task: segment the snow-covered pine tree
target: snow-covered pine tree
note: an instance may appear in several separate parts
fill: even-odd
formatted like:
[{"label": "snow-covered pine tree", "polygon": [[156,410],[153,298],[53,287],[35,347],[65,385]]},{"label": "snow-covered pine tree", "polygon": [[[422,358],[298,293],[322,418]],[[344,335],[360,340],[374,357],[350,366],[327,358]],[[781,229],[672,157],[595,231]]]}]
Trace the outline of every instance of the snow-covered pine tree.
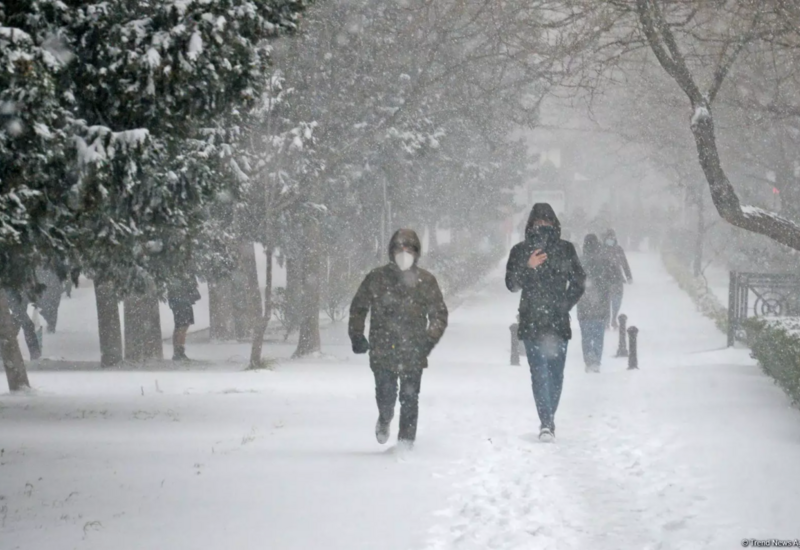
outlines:
[{"label": "snow-covered pine tree", "polygon": [[208,137],[207,128],[258,97],[269,76],[269,39],[293,29],[306,0],[237,0],[105,2],[30,0],[18,2],[0,2],[0,207],[0,285],[21,286],[34,282],[34,267],[51,259],[62,265],[77,254],[84,268],[108,281],[104,299],[117,321],[100,322],[114,333],[106,336],[118,344],[119,321],[116,300],[119,294],[143,289],[150,283],[160,287],[193,256],[192,242],[209,225],[204,215],[225,183],[224,145]]},{"label": "snow-covered pine tree", "polygon": [[10,389],[14,391],[28,386],[28,381],[16,336],[16,327],[10,317],[3,288],[30,289],[35,285],[34,268],[57,256],[64,260],[69,254],[69,239],[74,229],[65,215],[68,188],[65,184],[68,163],[65,154],[68,135],[65,126],[70,117],[71,95],[59,93],[59,80],[67,58],[59,54],[53,28],[46,15],[48,3],[32,1],[28,2],[0,2],[0,346]]},{"label": "snow-covered pine tree", "polygon": [[220,141],[228,133],[216,131],[221,120],[233,123],[259,96],[269,76],[269,39],[293,29],[304,0],[277,0],[257,2],[234,0],[171,2],[141,0],[136,2],[112,2],[82,3],[65,15],[71,49],[80,61],[69,65],[72,84],[77,91],[76,112],[82,124],[75,142],[81,165],[79,182],[73,187],[75,214],[81,222],[78,238],[85,267],[96,276],[101,275],[120,297],[132,292],[152,294],[152,301],[170,278],[194,263],[195,243],[207,224],[207,211],[223,187],[232,183],[225,162],[231,145]]}]

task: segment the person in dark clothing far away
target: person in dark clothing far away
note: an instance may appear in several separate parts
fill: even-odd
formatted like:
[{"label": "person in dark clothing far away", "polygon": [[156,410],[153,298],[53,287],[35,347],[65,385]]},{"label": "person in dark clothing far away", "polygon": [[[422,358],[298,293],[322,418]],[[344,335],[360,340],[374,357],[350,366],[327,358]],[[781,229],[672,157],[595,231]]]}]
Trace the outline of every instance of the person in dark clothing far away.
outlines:
[{"label": "person in dark clothing far away", "polygon": [[633,280],[631,272],[626,255],[622,247],[618,243],[615,231],[609,228],[603,235],[604,252],[607,260],[612,266],[612,272],[609,280],[610,288],[610,298],[611,316],[610,323],[606,326],[614,329],[618,328],[617,320],[620,311],[624,293],[624,283],[632,284]]},{"label": "person in dark clothing far away", "polygon": [[[375,378],[376,399],[379,412],[375,433],[378,442],[383,444],[388,441],[397,398],[399,382],[400,415],[398,445],[402,448],[411,448],[416,438],[419,394],[423,369],[427,367],[427,358],[446,330],[448,319],[448,311],[436,278],[430,273],[417,265],[421,252],[421,243],[415,231],[402,229],[393,234],[389,247],[391,262],[370,272],[361,284],[350,306],[349,333],[354,353],[361,354],[369,352],[370,366]],[[369,341],[364,335],[367,314],[370,318]]]},{"label": "person in dark clothing far away", "polygon": [[552,207],[546,203],[536,203],[532,209],[526,227],[525,240],[512,248],[506,268],[506,287],[513,292],[522,291],[519,309],[519,323],[518,336],[524,343],[530,368],[533,393],[540,422],[540,439],[550,441],[554,438],[555,430],[554,418],[561,396],[568,343],[572,336],[570,324],[570,310],[577,304],[584,292],[585,274],[573,244],[560,238],[560,223]]},{"label": "person in dark clothing far away", "polygon": [[173,313],[175,327],[173,334],[173,361],[190,361],[185,352],[186,337],[190,326],[194,323],[193,306],[201,297],[199,292],[196,278],[192,275],[188,275],[172,281],[168,288],[168,304]]},{"label": "person in dark clothing far away", "polygon": [[599,372],[602,358],[605,330],[609,318],[610,284],[614,267],[603,252],[603,248],[599,239],[595,234],[588,234],[584,240],[582,264],[586,274],[585,292],[577,307],[577,313],[581,331],[583,356],[587,372]]}]

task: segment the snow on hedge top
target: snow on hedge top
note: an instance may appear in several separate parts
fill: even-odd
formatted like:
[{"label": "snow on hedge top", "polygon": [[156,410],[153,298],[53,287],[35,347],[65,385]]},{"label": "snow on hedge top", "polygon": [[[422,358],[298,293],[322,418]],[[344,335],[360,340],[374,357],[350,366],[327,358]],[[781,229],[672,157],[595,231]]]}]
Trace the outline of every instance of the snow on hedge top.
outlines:
[{"label": "snow on hedge top", "polygon": [[762,321],[767,327],[774,329],[784,331],[793,337],[800,338],[800,317],[784,317],[776,318],[762,318],[758,320]]}]

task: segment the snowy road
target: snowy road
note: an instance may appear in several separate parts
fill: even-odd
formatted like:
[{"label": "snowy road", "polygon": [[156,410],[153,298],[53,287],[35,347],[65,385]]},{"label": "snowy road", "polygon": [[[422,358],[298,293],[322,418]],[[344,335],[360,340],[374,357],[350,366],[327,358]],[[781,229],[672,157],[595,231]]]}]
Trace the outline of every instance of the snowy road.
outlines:
[{"label": "snowy road", "polygon": [[[452,314],[451,326],[424,376],[418,446],[412,455],[401,456],[376,444],[372,432],[376,416],[370,373],[363,358],[352,358],[341,340],[325,348],[339,359],[284,363],[274,372],[173,372],[33,373],[38,396],[0,396],[0,549],[107,549],[124,550],[228,548],[285,550],[584,549],[739,549],[741,538],[800,538],[800,418],[779,390],[752,363],[745,350],[722,350],[724,338],[667,276],[656,256],[631,256],[636,284],[628,289],[624,309],[641,331],[641,371],[627,372],[623,361],[607,359],[600,375],[584,373],[577,339],[571,346],[555,445],[537,443],[534,434],[538,426],[526,367],[508,366],[508,330],[518,300],[495,278]],[[606,356],[617,347],[609,334]]]}]

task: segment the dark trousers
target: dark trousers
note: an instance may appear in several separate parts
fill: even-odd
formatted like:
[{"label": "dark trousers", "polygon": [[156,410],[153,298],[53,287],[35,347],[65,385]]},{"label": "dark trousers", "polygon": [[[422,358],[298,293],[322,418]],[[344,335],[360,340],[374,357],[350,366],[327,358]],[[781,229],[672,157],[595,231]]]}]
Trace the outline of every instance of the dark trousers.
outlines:
[{"label": "dark trousers", "polygon": [[611,324],[617,324],[619,313],[620,311],[624,293],[624,284],[621,282],[612,285],[610,291],[611,313]]},{"label": "dark trousers", "polygon": [[376,397],[381,423],[388,424],[393,419],[395,407],[398,395],[398,383],[399,381],[400,421],[398,440],[415,441],[418,417],[418,405],[422,374],[423,368],[413,368],[395,372],[389,369],[379,368],[373,368],[375,379]]},{"label": "dark trousers", "polygon": [[582,340],[582,348],[585,365],[599,365],[601,361],[603,352],[605,331],[605,321],[589,319],[580,321],[580,325]]},{"label": "dark trousers", "polygon": [[524,341],[531,374],[532,388],[541,427],[555,431],[554,417],[559,403],[562,390],[568,340],[552,336],[546,336]]},{"label": "dark trousers", "polygon": [[22,328],[31,359],[35,360],[41,358],[41,348],[34,323],[27,314],[27,303],[19,292],[10,290],[6,290],[11,311],[12,317],[17,327],[17,331]]}]

